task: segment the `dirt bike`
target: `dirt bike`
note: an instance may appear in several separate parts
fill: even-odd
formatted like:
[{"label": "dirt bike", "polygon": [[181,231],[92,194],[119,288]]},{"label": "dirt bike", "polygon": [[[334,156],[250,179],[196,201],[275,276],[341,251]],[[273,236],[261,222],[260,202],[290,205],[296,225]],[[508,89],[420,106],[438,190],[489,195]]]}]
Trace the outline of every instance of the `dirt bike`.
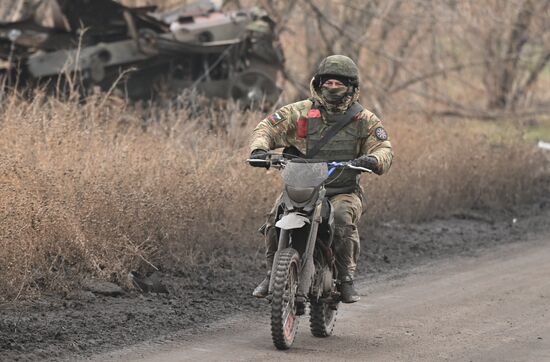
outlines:
[{"label": "dirt bike", "polygon": [[277,154],[269,153],[268,160],[246,160],[250,162],[263,162],[272,167],[282,170],[284,188],[275,226],[278,237],[278,246],[271,273],[268,298],[271,303],[271,331],[273,342],[276,348],[282,350],[289,349],[294,341],[298,325],[298,317],[305,313],[306,302],[310,304],[310,330],[314,337],[327,337],[332,335],[340,300],[340,295],[336,287],[337,273],[335,265],[335,256],[332,244],[334,232],[333,211],[329,200],[326,196],[325,183],[331,174],[345,167],[366,172],[373,172],[368,169],[351,165],[350,162],[327,162],[297,158],[289,159]]}]

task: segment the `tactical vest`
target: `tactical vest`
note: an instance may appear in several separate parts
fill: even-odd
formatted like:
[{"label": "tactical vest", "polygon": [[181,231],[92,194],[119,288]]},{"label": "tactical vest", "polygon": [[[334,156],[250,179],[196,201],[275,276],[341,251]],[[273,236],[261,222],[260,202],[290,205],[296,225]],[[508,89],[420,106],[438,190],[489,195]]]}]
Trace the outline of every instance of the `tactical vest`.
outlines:
[{"label": "tactical vest", "polygon": [[[336,161],[348,161],[356,158],[358,152],[360,139],[356,121],[353,121],[341,130],[321,148],[319,152],[311,158],[329,162]],[[350,193],[357,189],[359,182],[360,171],[348,169],[336,169],[326,182],[325,186],[327,191],[328,196],[344,193]],[[323,135],[335,122],[327,112],[320,108],[322,118],[308,118],[308,128],[306,148],[306,153],[313,148],[313,146],[319,142]]]}]

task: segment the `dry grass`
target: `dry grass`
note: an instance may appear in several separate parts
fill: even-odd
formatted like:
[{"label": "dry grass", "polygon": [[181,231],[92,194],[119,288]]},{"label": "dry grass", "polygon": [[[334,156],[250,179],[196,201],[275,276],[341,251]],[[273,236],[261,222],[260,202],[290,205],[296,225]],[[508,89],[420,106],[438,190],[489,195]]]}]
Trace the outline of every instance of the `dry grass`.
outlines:
[{"label": "dry grass", "polygon": [[[177,249],[173,257],[187,263],[193,255],[219,243],[235,242],[240,233],[255,229],[244,222],[247,214],[234,211],[255,203],[263,197],[253,179],[241,174],[245,169],[243,162],[245,152],[237,148],[247,137],[232,137],[231,143],[223,136],[210,135],[200,125],[208,119],[198,117],[191,123],[185,109],[169,113],[158,110],[155,115],[156,123],[144,131],[141,118],[122,103],[111,100],[102,106],[103,99],[99,96],[82,105],[72,102],[63,102],[38,96],[31,103],[11,96],[0,112],[0,223],[0,267],[2,275],[0,289],[6,290],[8,296],[19,290],[58,286],[83,272],[113,279],[128,271],[127,267],[149,262],[156,264],[155,254],[169,252],[166,248]],[[239,117],[234,112],[226,121]],[[260,210],[252,208],[249,212],[256,213]]]},{"label": "dry grass", "polygon": [[390,173],[380,178],[369,178],[367,183],[372,211],[370,217],[386,219],[394,218],[405,221],[419,221],[437,217],[445,217],[460,209],[477,208],[507,208],[544,192],[541,188],[540,182],[544,177],[545,162],[543,157],[531,142],[525,142],[520,130],[512,132],[509,128],[501,131],[502,137],[480,133],[466,121],[460,122],[441,119],[430,121],[411,118],[403,115],[390,122],[386,122],[391,130],[392,141],[396,157]]},{"label": "dry grass", "polygon": [[[176,103],[141,111],[116,98],[92,97],[85,104],[74,100],[62,101],[37,93],[32,102],[13,95],[4,100],[0,113],[0,281],[1,299],[11,300],[49,289],[67,289],[82,276],[91,275],[123,283],[127,272],[136,268],[178,264],[182,268],[208,259],[210,252],[220,245],[258,245],[259,239],[255,231],[278,191],[278,172],[250,168],[243,161],[247,155],[247,139],[253,125],[263,116],[257,113],[243,113],[233,109],[199,114]],[[473,206],[499,206],[522,200],[536,193],[536,171],[541,163],[532,146],[520,142],[503,145],[491,145],[483,139],[468,132],[464,125],[441,121],[433,122],[396,115],[388,118],[386,124],[393,138],[396,156],[392,171],[384,177],[368,177],[369,218],[373,220],[418,220]],[[214,132],[209,129],[212,124],[223,131]]]}]

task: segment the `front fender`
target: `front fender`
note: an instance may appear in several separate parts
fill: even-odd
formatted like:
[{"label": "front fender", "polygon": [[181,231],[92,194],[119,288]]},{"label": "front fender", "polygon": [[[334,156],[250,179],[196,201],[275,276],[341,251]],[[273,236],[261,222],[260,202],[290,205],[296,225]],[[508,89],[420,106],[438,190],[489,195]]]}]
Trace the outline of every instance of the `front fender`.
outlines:
[{"label": "front fender", "polygon": [[290,213],[286,215],[276,222],[275,226],[281,229],[286,230],[299,229],[303,227],[306,223],[309,224],[310,222],[309,218],[301,214],[297,213]]}]

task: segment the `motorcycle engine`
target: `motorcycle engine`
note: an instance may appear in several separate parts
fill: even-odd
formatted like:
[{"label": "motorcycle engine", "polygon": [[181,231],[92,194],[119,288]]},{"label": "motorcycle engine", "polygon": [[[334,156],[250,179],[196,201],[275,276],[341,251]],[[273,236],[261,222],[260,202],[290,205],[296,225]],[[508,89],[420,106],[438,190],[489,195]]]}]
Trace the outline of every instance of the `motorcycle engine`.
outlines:
[{"label": "motorcycle engine", "polygon": [[316,263],[316,271],[313,285],[312,286],[312,295],[318,298],[325,296],[330,296],[334,285],[333,279],[333,275],[331,269],[327,266],[321,266]]}]

